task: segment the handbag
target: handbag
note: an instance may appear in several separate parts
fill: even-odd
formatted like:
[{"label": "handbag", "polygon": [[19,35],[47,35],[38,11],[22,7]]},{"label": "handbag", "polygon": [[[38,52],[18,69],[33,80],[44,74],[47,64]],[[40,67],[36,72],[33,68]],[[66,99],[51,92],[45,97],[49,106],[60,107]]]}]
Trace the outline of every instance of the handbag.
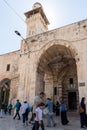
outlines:
[{"label": "handbag", "polygon": [[48,107],[47,107],[43,109],[43,114],[46,115],[49,113]]},{"label": "handbag", "polygon": [[80,113],[83,113],[84,111],[84,110],[81,105],[80,105],[78,109],[79,114]]}]

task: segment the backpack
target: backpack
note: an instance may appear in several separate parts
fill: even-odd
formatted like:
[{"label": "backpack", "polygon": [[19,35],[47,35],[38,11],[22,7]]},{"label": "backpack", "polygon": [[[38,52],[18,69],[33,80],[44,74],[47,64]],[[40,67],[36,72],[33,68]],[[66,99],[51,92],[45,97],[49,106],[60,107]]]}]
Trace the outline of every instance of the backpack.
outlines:
[{"label": "backpack", "polygon": [[25,113],[26,113],[30,112],[29,108],[26,108]]},{"label": "backpack", "polygon": [[20,110],[21,104],[19,101],[17,108],[18,106],[18,110]]}]

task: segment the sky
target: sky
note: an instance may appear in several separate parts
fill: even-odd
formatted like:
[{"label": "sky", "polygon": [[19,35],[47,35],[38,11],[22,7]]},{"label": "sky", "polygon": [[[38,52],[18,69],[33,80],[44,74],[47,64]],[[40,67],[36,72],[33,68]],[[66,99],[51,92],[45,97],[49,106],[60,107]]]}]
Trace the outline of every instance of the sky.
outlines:
[{"label": "sky", "polygon": [[19,37],[13,32],[16,30],[18,30],[25,39],[26,37],[26,33],[27,27],[25,21],[26,18],[25,17],[24,13],[32,9],[33,4],[37,2],[41,3],[41,4],[43,7],[45,13],[50,23],[50,24],[48,27],[49,31],[50,30],[61,27],[66,25],[71,24],[75,22],[81,21],[85,19],[87,19],[87,0],[0,0],[0,36],[0,55],[15,51],[20,49],[21,39],[21,37]]}]

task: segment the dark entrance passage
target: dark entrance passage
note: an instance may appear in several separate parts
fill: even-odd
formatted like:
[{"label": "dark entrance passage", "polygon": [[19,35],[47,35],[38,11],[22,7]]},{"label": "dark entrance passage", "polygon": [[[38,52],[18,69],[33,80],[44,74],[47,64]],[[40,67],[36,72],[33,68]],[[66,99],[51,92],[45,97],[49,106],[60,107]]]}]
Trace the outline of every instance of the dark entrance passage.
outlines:
[{"label": "dark entrance passage", "polygon": [[77,109],[77,103],[76,92],[68,92],[68,104],[69,110],[71,110],[72,111]]},{"label": "dark entrance passage", "polygon": [[0,103],[2,103],[7,107],[9,101],[10,87],[10,79],[4,79],[4,80],[0,82]]}]

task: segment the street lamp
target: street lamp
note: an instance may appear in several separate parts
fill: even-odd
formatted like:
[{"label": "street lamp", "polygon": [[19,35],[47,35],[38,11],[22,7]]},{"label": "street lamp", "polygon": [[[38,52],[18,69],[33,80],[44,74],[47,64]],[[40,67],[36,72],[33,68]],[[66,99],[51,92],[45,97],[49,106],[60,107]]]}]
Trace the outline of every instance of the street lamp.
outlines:
[{"label": "street lamp", "polygon": [[27,44],[27,42],[20,33],[16,30],[14,32],[19,36],[21,37],[24,42],[25,40],[26,45],[28,49],[28,52],[25,53],[31,52],[29,50],[28,42]]},{"label": "street lamp", "polygon": [[22,36],[17,30],[13,31],[19,36],[26,42],[26,41]]}]

